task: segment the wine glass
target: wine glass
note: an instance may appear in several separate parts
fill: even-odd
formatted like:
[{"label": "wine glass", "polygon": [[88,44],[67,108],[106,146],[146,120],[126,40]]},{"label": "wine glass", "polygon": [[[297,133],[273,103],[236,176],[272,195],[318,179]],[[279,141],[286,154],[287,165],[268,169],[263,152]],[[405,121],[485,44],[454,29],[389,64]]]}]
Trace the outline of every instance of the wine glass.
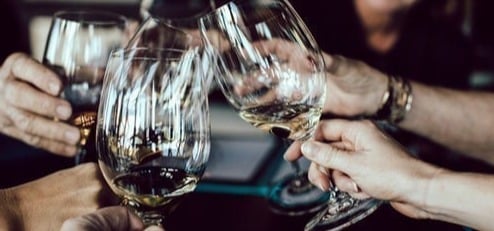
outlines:
[{"label": "wine glass", "polygon": [[198,19],[203,15],[212,11],[215,7],[215,2],[212,0],[141,0],[140,7],[140,13],[143,20],[126,47],[149,47],[176,48],[180,49],[200,45],[200,37],[198,27]]},{"label": "wine glass", "polygon": [[[323,59],[317,46],[305,27],[300,26],[298,19],[288,10],[283,2],[269,3],[243,2],[230,2],[201,19],[201,28],[206,42],[212,50],[213,57],[217,57],[218,69],[216,76],[222,91],[228,100],[238,111],[241,118],[259,128],[289,141],[309,139],[313,134],[320,117],[325,93],[325,79]],[[311,184],[296,162],[291,162],[295,173],[275,186],[269,197],[273,209],[277,212],[290,215],[297,215],[316,211],[325,205],[329,195]],[[276,53],[278,41],[280,46],[289,46],[290,52]]]},{"label": "wine glass", "polygon": [[202,16],[210,12],[215,9],[215,0],[141,0],[140,7],[140,13],[143,20],[129,41],[126,47],[142,47],[163,48],[186,49],[193,47],[199,49],[202,64],[207,87],[211,86],[213,78],[212,64],[208,54],[204,52],[202,40],[198,28],[198,19]]},{"label": "wine glass", "polygon": [[131,48],[114,51],[108,62],[101,98],[96,134],[100,168],[106,181],[114,193],[121,198],[121,203],[135,212],[146,225],[162,225],[164,219],[179,203],[183,197],[194,190],[205,169],[210,149],[210,129],[207,97],[203,97],[203,74],[198,65],[197,51],[193,49],[186,50],[168,49]]},{"label": "wine glass", "polygon": [[68,122],[80,128],[81,138],[79,144],[79,152],[75,159],[76,164],[86,161],[96,161],[96,151],[94,141],[94,130],[102,82],[108,57],[112,49],[124,46],[125,41],[123,40],[127,24],[126,17],[114,13],[99,11],[61,11],[55,13],[49,31],[42,62],[57,73],[60,77],[64,86],[60,96],[70,102],[73,112]]},{"label": "wine glass", "polygon": [[[201,31],[206,44],[217,59],[217,79],[223,93],[231,104],[237,109],[242,119],[261,129],[271,133],[284,139],[302,141],[310,139],[313,135],[320,118],[326,90],[324,63],[320,49],[308,29],[288,1],[279,0],[269,1],[232,1],[218,8],[213,12],[201,18],[200,23]],[[323,192],[309,182],[305,173],[298,172],[275,186],[268,197],[274,211],[290,215],[300,215],[321,210],[324,215],[330,210],[334,216],[324,220],[325,224],[331,223],[332,227],[325,225],[327,229],[338,229],[363,218],[377,207],[379,201],[372,199],[361,201],[350,197],[347,193],[341,192],[335,187],[328,193]],[[321,217],[315,217],[319,221],[310,222],[306,228],[310,229],[317,226]],[[296,171],[301,168],[293,164]],[[327,206],[333,210],[321,209]]]}]

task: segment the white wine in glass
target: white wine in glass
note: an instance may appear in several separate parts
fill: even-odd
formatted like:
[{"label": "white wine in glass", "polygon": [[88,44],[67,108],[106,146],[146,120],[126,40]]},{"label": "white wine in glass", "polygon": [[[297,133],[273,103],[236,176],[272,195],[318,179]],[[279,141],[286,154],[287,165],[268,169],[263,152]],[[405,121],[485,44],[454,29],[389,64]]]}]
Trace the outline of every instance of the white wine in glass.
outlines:
[{"label": "white wine in glass", "polygon": [[161,225],[166,217],[179,203],[183,197],[194,190],[204,172],[209,155],[210,143],[209,115],[207,98],[202,95],[208,93],[204,91],[203,75],[198,66],[198,56],[196,50],[155,49],[151,48],[132,48],[115,51],[112,55],[108,63],[99,111],[96,137],[99,156],[99,165],[105,179],[114,193],[121,198],[123,204],[136,212],[146,225]]},{"label": "white wine in glass", "polygon": [[[306,141],[313,136],[320,118],[326,95],[326,86],[325,66],[321,51],[311,33],[287,0],[252,0],[246,1],[236,0],[219,7],[213,12],[201,18],[200,23],[201,32],[207,45],[217,64],[216,78],[226,99],[236,108],[243,119],[257,127],[289,141]],[[296,173],[275,185],[268,197],[274,211],[290,215],[300,215],[320,211],[315,218],[306,225],[307,230],[338,230],[355,223],[374,211],[381,202],[375,199],[358,200],[332,186],[327,193],[310,184],[305,173],[301,172],[298,165],[292,164]]]},{"label": "white wine in glass", "polygon": [[[273,134],[289,142],[306,140],[312,137],[320,117],[326,91],[324,64],[320,50],[311,35],[284,1],[233,1],[218,8],[213,12],[201,18],[200,27],[209,53],[217,63],[216,79],[225,97],[237,110],[241,118],[260,129]],[[292,163],[294,174],[276,184],[268,197],[274,211],[289,215],[297,215],[314,212],[325,206],[329,194],[311,185],[302,169],[296,162]]]}]

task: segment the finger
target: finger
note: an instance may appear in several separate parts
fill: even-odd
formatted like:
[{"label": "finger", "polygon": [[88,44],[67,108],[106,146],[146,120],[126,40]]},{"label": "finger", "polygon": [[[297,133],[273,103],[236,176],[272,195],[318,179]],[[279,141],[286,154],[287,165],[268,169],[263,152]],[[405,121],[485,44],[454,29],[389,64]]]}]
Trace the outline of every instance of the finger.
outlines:
[{"label": "finger", "polygon": [[337,119],[332,119],[330,120],[324,120],[320,122],[316,131],[317,137],[324,140],[329,141],[337,141],[342,142],[343,147],[348,150],[353,150],[353,145],[357,140],[358,134],[367,134],[368,130],[375,126],[369,121],[352,121]]},{"label": "finger", "polygon": [[31,146],[46,150],[57,155],[68,157],[72,157],[75,156],[78,150],[75,145],[69,145],[49,139],[34,135],[26,133],[14,127],[7,127],[2,132],[7,135],[11,137],[22,141]]},{"label": "finger", "polygon": [[370,198],[370,195],[361,190],[360,188],[355,181],[352,180],[352,179],[342,172],[338,171],[333,171],[332,176],[333,176],[333,180],[335,184],[338,188],[340,190],[348,193],[352,198],[359,199],[365,199]]},{"label": "finger", "polygon": [[323,58],[325,62],[326,66],[326,71],[336,76],[344,76],[348,75],[351,71],[354,71],[356,65],[353,60],[348,59],[342,56],[336,55],[329,55],[325,53],[323,53]]},{"label": "finger", "polygon": [[351,160],[352,156],[347,151],[343,150],[333,147],[329,144],[327,144],[315,141],[308,141],[303,143],[301,149],[304,156],[308,159],[326,168],[339,170],[344,172],[352,169]]},{"label": "finger", "polygon": [[318,69],[315,54],[311,54],[307,49],[305,49],[290,41],[285,40],[281,39],[272,39],[268,40],[264,40],[261,42],[256,42],[253,44],[257,51],[262,55],[271,54],[275,54],[277,58],[283,61],[287,61],[289,66],[290,67],[303,73],[312,73]]},{"label": "finger", "polygon": [[4,97],[6,101],[10,104],[28,111],[30,111],[43,116],[59,118],[65,120],[69,118],[72,112],[70,104],[66,101],[56,97],[49,95],[43,93],[35,89],[31,86],[25,83],[17,81],[11,81],[4,87]]},{"label": "finger", "polygon": [[348,131],[347,130],[348,122],[344,120],[336,119],[333,119],[329,120],[323,120],[319,122],[318,127],[316,131],[315,138],[316,136],[318,140],[335,141],[341,141],[342,139],[343,134]]},{"label": "finger", "polygon": [[351,193],[357,193],[361,191],[361,190],[358,186],[355,181],[354,181],[348,176],[342,172],[340,171],[333,171],[332,175],[333,177],[334,182],[339,189],[346,192]]},{"label": "finger", "polygon": [[59,78],[55,73],[27,55],[22,53],[14,53],[8,57],[4,63],[4,66],[7,67],[7,74],[15,77],[31,84],[45,92],[55,96],[59,94],[62,86],[61,80]]},{"label": "finger", "polygon": [[328,191],[329,189],[332,185],[330,179],[330,177],[327,170],[321,170],[320,166],[313,162],[312,162],[310,166],[309,165],[308,178],[310,182],[311,182],[323,191]]},{"label": "finger", "polygon": [[301,149],[301,145],[302,143],[298,141],[294,141],[285,152],[283,158],[288,161],[292,161],[296,160],[302,156]]},{"label": "finger", "polygon": [[101,209],[93,213],[88,214],[80,217],[70,219],[64,222],[61,230],[83,230],[87,231],[92,230],[107,230],[111,231],[130,230],[142,230],[144,227],[143,223],[134,215],[128,211],[125,207],[118,206],[114,206]]},{"label": "finger", "polygon": [[[38,116],[28,112],[13,108],[5,113],[11,120],[17,129],[23,132],[31,135],[53,140],[63,142],[68,145],[73,145],[77,144],[80,138],[80,133],[79,129],[73,126],[68,125],[68,124]],[[12,132],[18,132],[17,130]]]},{"label": "finger", "polygon": [[143,231],[166,231],[161,227],[155,226],[151,226],[147,228]]}]

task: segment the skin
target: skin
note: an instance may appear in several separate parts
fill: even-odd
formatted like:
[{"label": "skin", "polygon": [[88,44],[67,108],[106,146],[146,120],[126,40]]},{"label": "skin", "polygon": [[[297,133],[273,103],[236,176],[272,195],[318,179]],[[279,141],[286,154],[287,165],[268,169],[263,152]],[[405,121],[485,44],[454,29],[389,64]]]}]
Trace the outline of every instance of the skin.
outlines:
[{"label": "skin", "polygon": [[[401,128],[415,133],[466,155],[494,164],[494,150],[491,145],[494,141],[494,133],[490,132],[494,129],[491,117],[494,113],[494,94],[488,92],[451,90],[445,88],[428,86],[411,81],[413,100],[411,109],[401,123],[395,125]],[[361,62],[344,58],[340,56],[330,56],[325,53],[324,57],[327,65],[327,74],[328,78],[327,95],[324,111],[341,116],[372,115],[378,110],[387,87],[387,76]]]},{"label": "skin", "polygon": [[[337,186],[342,190],[357,198],[372,197],[388,201],[399,212],[407,216],[418,219],[434,219],[463,225],[480,230],[492,230],[492,220],[489,212],[494,206],[494,194],[490,193],[494,187],[494,176],[485,174],[463,173],[457,173],[431,165],[414,158],[398,143],[389,136],[382,132],[371,121],[349,121],[336,119],[321,122],[315,139],[302,144],[298,142],[289,148],[285,154],[285,159],[295,159],[303,155],[312,161],[309,171],[309,177],[310,181],[324,190],[329,190],[330,179],[334,178]],[[334,170],[335,174],[330,177],[330,170]],[[355,188],[354,183],[359,187]]]},{"label": "skin", "polygon": [[110,207],[104,208],[92,213],[70,219],[65,221],[62,226],[61,231],[98,231],[102,230],[113,231],[121,231],[125,230],[134,231],[138,231],[142,230],[147,231],[164,231],[163,227],[154,226],[150,226],[146,228],[140,219],[134,214],[124,207],[120,206],[112,206]]},{"label": "skin", "polygon": [[[370,196],[390,202],[395,209],[406,216],[419,219],[434,219],[463,225],[481,230],[492,230],[492,223],[489,212],[494,208],[494,192],[490,193],[494,187],[494,177],[486,174],[464,173],[453,172],[415,159],[399,144],[369,121],[349,121],[338,119],[321,121],[314,140],[303,143],[296,142],[285,152],[285,158],[290,161],[297,159],[303,155],[312,162],[309,172],[309,179],[316,185],[325,190],[330,187],[330,178],[342,190],[357,198],[366,198]],[[416,133],[455,150],[490,163],[494,163],[493,149],[491,145],[494,141],[493,126],[491,116],[494,112],[494,94],[485,92],[459,91],[423,85],[415,82],[411,82],[413,98],[412,107],[398,127]],[[345,117],[351,117],[359,115],[369,116],[374,114],[380,106],[387,84],[387,76],[361,62],[338,56],[331,56],[324,54],[328,79],[327,94],[324,112]]]},{"label": "skin", "polygon": [[75,127],[62,122],[70,117],[72,112],[70,104],[66,101],[57,97],[62,88],[62,84],[58,76],[49,69],[27,55],[22,53],[14,53],[5,60],[0,69],[0,132],[6,135],[22,141],[29,145],[46,150],[55,154],[68,157],[76,155],[77,149],[76,145],[80,138],[79,130]]},{"label": "skin", "polygon": [[87,163],[65,170],[60,171],[34,181],[11,188],[0,190],[0,226],[0,230],[59,230],[63,222],[70,218],[93,212],[105,205],[113,203],[113,199],[112,195],[106,187],[98,168],[95,163]]}]

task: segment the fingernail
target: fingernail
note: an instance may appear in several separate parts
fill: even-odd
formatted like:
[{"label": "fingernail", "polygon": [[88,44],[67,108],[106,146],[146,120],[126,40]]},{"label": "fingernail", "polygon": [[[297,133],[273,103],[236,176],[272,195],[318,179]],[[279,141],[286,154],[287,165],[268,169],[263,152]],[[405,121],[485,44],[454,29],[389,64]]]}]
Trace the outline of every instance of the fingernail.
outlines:
[{"label": "fingernail", "polygon": [[58,94],[60,90],[60,85],[57,83],[50,83],[49,85],[49,89],[50,93],[52,93],[54,95],[58,95]]},{"label": "fingernail", "polygon": [[68,142],[69,140],[69,142],[74,144],[77,143],[79,140],[80,132],[78,131],[67,131],[66,133],[65,131],[65,136]]},{"label": "fingernail", "polygon": [[56,108],[56,111],[59,116],[59,117],[64,118],[68,118],[70,116],[71,112],[71,111],[70,107],[63,105],[61,105]]},{"label": "fingernail", "polygon": [[317,182],[317,187],[323,191],[327,191],[327,189],[322,182],[318,181],[320,182]]},{"label": "fingernail", "polygon": [[301,150],[304,155],[309,155],[309,156],[314,152],[316,147],[315,146],[315,145],[311,143],[313,142],[308,141],[310,142],[304,142],[301,147]]},{"label": "fingernail", "polygon": [[358,186],[355,182],[352,182],[352,190],[355,194],[356,193],[360,192],[360,188]]}]

